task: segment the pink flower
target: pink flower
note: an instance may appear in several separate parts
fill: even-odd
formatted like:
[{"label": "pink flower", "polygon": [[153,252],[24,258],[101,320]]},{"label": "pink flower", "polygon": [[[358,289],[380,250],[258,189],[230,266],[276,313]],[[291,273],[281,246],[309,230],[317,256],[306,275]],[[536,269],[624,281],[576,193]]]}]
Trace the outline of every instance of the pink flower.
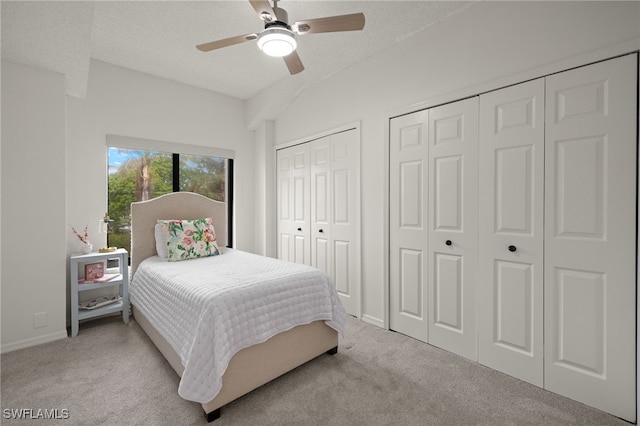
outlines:
[{"label": "pink flower", "polygon": [[203,240],[207,242],[212,242],[216,241],[216,237],[215,232],[211,229],[205,229],[203,233]]},{"label": "pink flower", "polygon": [[84,231],[82,235],[75,230],[75,228],[71,227],[71,228],[73,232],[78,238],[81,242],[85,244],[89,244],[88,228],[88,224],[86,227],[85,225]]},{"label": "pink flower", "polygon": [[188,236],[192,236],[194,233],[194,231],[190,229],[186,229],[188,230],[185,230],[184,234]]},{"label": "pink flower", "polygon": [[193,246],[194,245],[194,241],[193,239],[189,237],[184,237],[181,243],[181,245],[187,249]]}]

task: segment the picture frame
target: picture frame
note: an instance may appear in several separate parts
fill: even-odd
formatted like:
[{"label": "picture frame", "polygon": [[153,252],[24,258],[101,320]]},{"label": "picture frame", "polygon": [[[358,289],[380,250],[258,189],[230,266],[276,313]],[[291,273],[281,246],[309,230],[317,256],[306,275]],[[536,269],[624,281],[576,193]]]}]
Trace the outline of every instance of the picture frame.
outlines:
[{"label": "picture frame", "polygon": [[84,267],[85,275],[84,277],[85,281],[90,281],[95,280],[100,278],[104,275],[105,269],[105,262],[95,262],[91,263],[87,263]]}]

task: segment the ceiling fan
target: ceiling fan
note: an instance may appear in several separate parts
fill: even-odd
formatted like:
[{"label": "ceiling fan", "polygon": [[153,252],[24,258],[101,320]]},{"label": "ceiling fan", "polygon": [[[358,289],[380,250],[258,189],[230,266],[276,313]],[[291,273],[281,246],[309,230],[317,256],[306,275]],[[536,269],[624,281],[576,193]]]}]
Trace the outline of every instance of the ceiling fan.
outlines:
[{"label": "ceiling fan", "polygon": [[267,0],[248,0],[265,24],[264,30],[259,33],[248,34],[210,42],[195,46],[201,51],[206,52],[225,47],[234,45],[253,40],[257,40],[258,47],[265,53],[271,56],[283,57],[291,75],[304,71],[304,67],[296,51],[296,35],[302,35],[312,33],[318,33],[363,30],[365,22],[364,13],[358,13],[298,21],[289,26],[288,21],[288,13],[277,5],[279,0],[273,0],[273,8]]}]

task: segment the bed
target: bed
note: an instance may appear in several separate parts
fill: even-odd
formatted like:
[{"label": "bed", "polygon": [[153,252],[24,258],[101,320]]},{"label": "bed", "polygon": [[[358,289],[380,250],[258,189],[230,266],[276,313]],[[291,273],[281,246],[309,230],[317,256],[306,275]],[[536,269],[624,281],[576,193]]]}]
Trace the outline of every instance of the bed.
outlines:
[{"label": "bed", "polygon": [[[208,422],[220,417],[221,407],[289,371],[325,353],[332,355],[337,353],[339,333],[343,331],[345,316],[344,309],[334,296],[335,290],[329,278],[315,277],[312,268],[254,255],[226,248],[226,204],[193,193],[180,192],[165,195],[148,201],[131,203],[131,308],[136,321],[181,378],[178,392],[184,398],[201,403]],[[160,259],[156,247],[155,227],[158,220],[213,218],[218,245],[223,254],[205,259],[195,259],[169,263]],[[172,313],[166,306],[183,306],[175,302],[185,290],[179,281],[197,280],[200,274],[187,269],[207,262],[213,262],[205,267],[216,271],[216,275],[230,278],[228,270],[238,271],[233,277],[234,281],[256,264],[256,272],[243,280],[255,280],[265,267],[274,279],[264,280],[258,288],[238,296],[238,292],[249,285],[235,285],[233,291],[224,302],[202,302],[202,306],[216,306],[208,309],[206,315],[194,309],[181,308]],[[295,300],[308,305],[312,298],[325,297],[322,307],[290,309],[316,313],[300,320],[285,312],[266,316],[265,323],[277,322],[276,332],[263,330],[262,322],[253,325],[251,331],[220,332],[219,326],[230,322],[244,323],[245,319],[233,317],[236,307],[229,308],[228,318],[213,320],[209,328],[202,318],[210,316],[209,311],[217,312],[240,297],[244,301],[236,303],[262,309],[266,306],[287,304],[277,300],[281,294],[295,294]],[[177,318],[173,323],[181,323],[182,330],[167,330],[162,318],[169,315]],[[164,277],[155,279],[156,275],[168,270],[170,264],[179,265],[170,282]],[[265,297],[266,281],[280,289],[276,296]],[[192,342],[179,340],[180,336],[190,333],[195,323],[197,330],[193,331]],[[212,334],[219,336],[231,335],[233,343],[222,343],[223,338],[213,339]],[[320,290],[320,280],[329,279],[330,290]],[[306,293],[307,286],[315,292],[315,296]],[[297,279],[295,288],[288,281]],[[196,296],[186,295],[189,302]],[[219,360],[221,352],[227,359]],[[188,378],[190,384],[182,386]],[[158,281],[151,286],[151,280]]]}]

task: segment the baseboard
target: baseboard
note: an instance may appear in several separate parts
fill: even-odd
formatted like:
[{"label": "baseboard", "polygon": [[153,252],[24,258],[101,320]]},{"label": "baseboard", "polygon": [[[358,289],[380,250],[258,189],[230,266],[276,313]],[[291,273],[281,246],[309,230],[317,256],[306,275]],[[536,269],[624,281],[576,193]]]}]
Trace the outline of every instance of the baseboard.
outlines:
[{"label": "baseboard", "polygon": [[383,320],[365,314],[364,316],[363,314],[361,320],[367,323],[384,329],[385,328]]},{"label": "baseboard", "polygon": [[65,330],[49,334],[32,338],[10,343],[4,344],[0,347],[0,353],[5,353],[38,345],[69,337],[66,330]]}]

